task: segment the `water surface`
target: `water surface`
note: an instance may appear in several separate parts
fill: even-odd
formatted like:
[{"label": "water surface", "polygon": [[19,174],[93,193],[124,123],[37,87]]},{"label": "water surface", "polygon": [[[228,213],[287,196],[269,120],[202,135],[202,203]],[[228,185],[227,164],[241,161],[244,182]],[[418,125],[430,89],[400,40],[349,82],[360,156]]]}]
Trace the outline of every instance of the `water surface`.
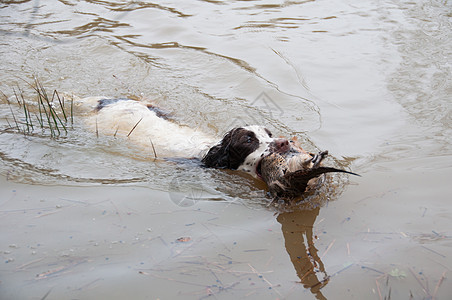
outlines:
[{"label": "water surface", "polygon": [[[1,174],[0,299],[141,298],[164,298],[335,299],[408,299],[448,299],[452,294],[451,281],[452,213],[450,179],[452,175],[451,118],[451,7],[448,1],[362,1],[354,3],[323,1],[29,1],[1,1],[0,6],[0,90],[5,94],[0,105],[0,140]],[[298,136],[310,150],[327,149],[333,156],[329,162],[362,174],[362,178],[333,175],[326,186],[304,204],[284,209],[266,206],[269,201],[261,184],[234,172],[201,169],[195,162],[155,160],[151,150],[138,149],[125,140],[96,134],[84,128],[84,114],[76,109],[69,131],[52,138],[49,130],[18,131],[11,115],[24,116],[13,95],[22,93],[36,113],[36,96],[30,85],[36,77],[50,92],[55,89],[70,98],[101,95],[150,99],[173,115],[177,122],[194,127],[220,138],[227,129],[246,124],[263,124],[277,135]]]}]

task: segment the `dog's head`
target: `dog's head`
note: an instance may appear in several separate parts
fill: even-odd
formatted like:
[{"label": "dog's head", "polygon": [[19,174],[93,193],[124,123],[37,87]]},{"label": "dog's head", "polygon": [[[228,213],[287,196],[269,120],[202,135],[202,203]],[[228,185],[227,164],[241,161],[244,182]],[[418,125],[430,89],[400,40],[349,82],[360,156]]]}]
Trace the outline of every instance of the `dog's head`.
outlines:
[{"label": "dog's head", "polygon": [[290,143],[285,139],[277,138],[279,139],[272,138],[271,132],[263,127],[254,125],[239,128],[235,128],[229,131],[219,143],[211,148],[202,160],[203,164],[207,167],[231,169],[245,171],[256,177],[259,177],[259,164],[263,157],[273,152],[285,152],[290,150]]}]

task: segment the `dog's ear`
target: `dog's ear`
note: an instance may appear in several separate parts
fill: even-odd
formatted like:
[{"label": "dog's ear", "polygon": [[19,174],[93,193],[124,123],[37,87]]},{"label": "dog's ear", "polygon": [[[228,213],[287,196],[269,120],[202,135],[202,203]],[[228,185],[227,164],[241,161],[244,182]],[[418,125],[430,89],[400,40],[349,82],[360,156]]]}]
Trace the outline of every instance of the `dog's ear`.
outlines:
[{"label": "dog's ear", "polygon": [[228,147],[226,147],[221,144],[220,144],[211,148],[205,156],[203,157],[202,162],[203,163],[205,167],[216,168],[229,168],[229,154]]},{"label": "dog's ear", "polygon": [[233,136],[237,129],[232,129],[224,136],[220,143],[212,147],[204,157],[202,160],[203,166],[214,168],[226,168],[230,169],[231,167],[230,159],[231,159],[230,153],[230,149]]}]

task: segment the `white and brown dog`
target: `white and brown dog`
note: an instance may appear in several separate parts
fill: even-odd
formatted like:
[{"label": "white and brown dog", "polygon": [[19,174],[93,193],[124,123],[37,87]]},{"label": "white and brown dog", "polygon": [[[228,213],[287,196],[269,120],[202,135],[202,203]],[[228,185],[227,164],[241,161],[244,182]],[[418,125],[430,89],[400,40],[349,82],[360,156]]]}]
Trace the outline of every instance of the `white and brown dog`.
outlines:
[{"label": "white and brown dog", "polygon": [[283,153],[288,152],[291,146],[288,140],[281,138],[273,138],[271,132],[266,128],[255,125],[232,129],[224,135],[223,139],[219,141],[211,136],[187,126],[180,125],[169,119],[169,115],[154,105],[138,101],[121,98],[95,97],[89,97],[77,100],[77,105],[86,109],[90,112],[88,122],[94,130],[106,135],[123,135],[133,140],[135,144],[140,144],[154,151],[160,157],[174,157],[199,158],[205,167],[220,168],[244,171],[257,178],[260,178],[259,162],[268,154],[275,152]]}]

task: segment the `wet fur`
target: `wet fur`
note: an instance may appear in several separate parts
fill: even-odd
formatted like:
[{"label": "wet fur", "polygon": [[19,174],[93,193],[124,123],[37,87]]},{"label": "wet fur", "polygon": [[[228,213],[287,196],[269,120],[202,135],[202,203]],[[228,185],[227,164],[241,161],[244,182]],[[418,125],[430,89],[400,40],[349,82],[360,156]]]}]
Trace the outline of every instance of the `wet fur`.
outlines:
[{"label": "wet fur", "polygon": [[94,97],[90,97],[77,100],[77,106],[85,110],[89,115],[87,123],[93,130],[102,134],[126,137],[136,145],[140,145],[149,151],[155,151],[155,156],[162,158],[199,158],[205,167],[230,169],[244,171],[257,178],[256,168],[262,157],[270,153],[275,144],[270,132],[263,127],[255,125],[231,129],[219,142],[216,138],[198,130],[178,124],[171,119],[171,115],[153,104],[124,98]]}]

